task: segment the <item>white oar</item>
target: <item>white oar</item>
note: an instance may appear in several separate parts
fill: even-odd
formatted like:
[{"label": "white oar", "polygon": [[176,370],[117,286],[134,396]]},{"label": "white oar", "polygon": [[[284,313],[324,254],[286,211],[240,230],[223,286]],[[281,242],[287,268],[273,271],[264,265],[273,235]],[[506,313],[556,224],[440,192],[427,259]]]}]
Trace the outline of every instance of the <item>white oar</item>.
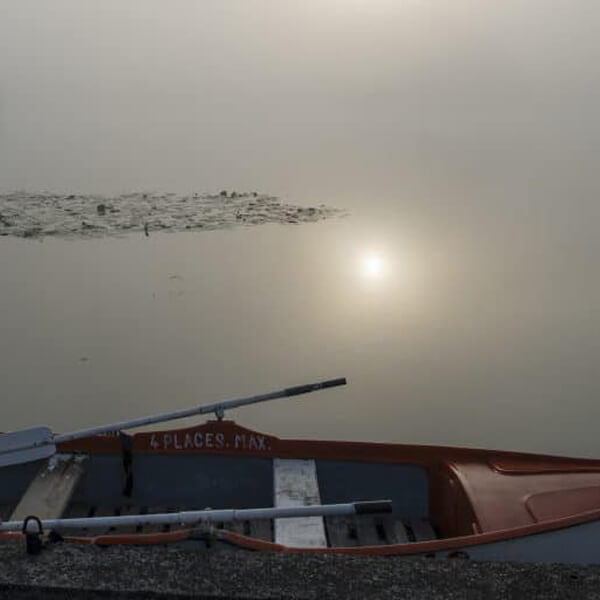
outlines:
[{"label": "white oar", "polygon": [[62,443],[106,433],[174,420],[195,415],[214,413],[220,420],[223,416],[225,411],[238,407],[285,397],[294,396],[346,384],[346,378],[341,378],[297,386],[263,394],[206,405],[124,421],[106,425],[79,430],[71,433],[53,435],[50,429],[44,426],[0,435],[0,467],[30,462],[52,456],[56,451],[56,444]]},{"label": "white oar", "polygon": [[[114,528],[130,526],[141,526],[162,524],[189,525],[204,522],[227,522],[237,520],[272,519],[320,516],[334,516],[390,512],[392,508],[391,500],[378,500],[335,504],[292,507],[241,509],[212,509],[153,514],[74,518],[41,520],[41,525],[44,530],[63,530],[85,528]],[[24,527],[24,521],[0,522],[0,532],[17,531],[22,531]],[[37,533],[39,528],[35,519],[27,521],[26,532]]]}]

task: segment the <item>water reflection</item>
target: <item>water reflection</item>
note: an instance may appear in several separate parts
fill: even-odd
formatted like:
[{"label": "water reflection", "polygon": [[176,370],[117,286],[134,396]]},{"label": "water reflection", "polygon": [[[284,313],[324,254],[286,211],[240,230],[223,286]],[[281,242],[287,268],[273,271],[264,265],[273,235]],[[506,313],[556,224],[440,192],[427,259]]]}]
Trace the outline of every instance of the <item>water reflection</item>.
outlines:
[{"label": "water reflection", "polygon": [[[578,395],[591,415],[599,410],[585,399],[593,389],[595,336],[571,324],[571,332],[558,322],[550,339],[543,318],[524,320],[513,308],[524,297],[505,294],[502,305],[484,302],[485,290],[479,290],[479,305],[460,290],[461,277],[449,258],[441,262],[434,244],[392,243],[382,228],[371,228],[371,239],[380,239],[382,270],[378,278],[365,278],[356,256],[375,246],[361,243],[366,223],[349,219],[302,226],[266,226],[254,229],[187,234],[162,234],[82,241],[1,239],[0,340],[3,430],[45,423],[60,431],[254,393],[293,384],[337,376],[348,376],[349,386],[322,394],[234,411],[231,416],[246,425],[284,436],[407,441],[469,445],[594,455],[594,419],[578,421],[570,403],[561,402],[569,385],[577,384]],[[553,407],[544,428],[530,427],[538,414]],[[560,435],[566,422],[581,435],[568,439]],[[573,362],[566,354],[579,351],[579,359]]]},{"label": "water reflection", "polygon": [[379,279],[384,276],[386,268],[386,261],[380,253],[372,251],[367,251],[362,257],[360,262],[361,272],[364,276],[370,279]]}]

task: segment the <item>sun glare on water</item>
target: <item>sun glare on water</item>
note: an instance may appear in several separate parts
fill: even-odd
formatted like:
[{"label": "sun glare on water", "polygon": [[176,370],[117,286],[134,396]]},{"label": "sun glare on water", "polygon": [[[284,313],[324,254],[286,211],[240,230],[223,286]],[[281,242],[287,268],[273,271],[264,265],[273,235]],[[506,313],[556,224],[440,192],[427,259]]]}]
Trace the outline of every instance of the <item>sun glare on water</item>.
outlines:
[{"label": "sun glare on water", "polygon": [[364,276],[373,279],[382,277],[384,274],[386,265],[383,258],[379,253],[371,252],[364,255],[361,260],[361,271]]},{"label": "sun glare on water", "polygon": [[420,274],[422,270],[416,258],[408,249],[389,247],[382,249],[372,247],[357,251],[352,267],[355,279],[359,280],[361,289],[366,293],[368,297],[373,297],[371,293],[376,293],[376,297],[384,297],[391,298],[400,293],[405,300],[411,297],[419,296],[422,286]]}]

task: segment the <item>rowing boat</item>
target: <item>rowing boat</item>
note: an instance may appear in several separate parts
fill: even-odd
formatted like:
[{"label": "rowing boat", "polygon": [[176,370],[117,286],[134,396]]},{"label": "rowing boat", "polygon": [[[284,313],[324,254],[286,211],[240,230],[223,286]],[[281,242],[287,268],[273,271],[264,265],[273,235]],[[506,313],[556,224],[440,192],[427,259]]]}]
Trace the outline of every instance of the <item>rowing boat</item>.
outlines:
[{"label": "rowing boat", "polygon": [[[176,544],[195,549],[231,549],[296,553],[329,553],[571,563],[600,563],[600,461],[490,450],[403,444],[284,439],[246,428],[222,417],[186,428],[128,434],[101,434],[59,443],[53,456],[0,468],[0,539],[12,539],[17,525],[30,516],[52,525],[53,539],[96,544]],[[329,506],[347,505],[376,500],[376,510],[321,510]],[[387,510],[379,510],[382,500],[391,501]],[[308,516],[301,514],[304,507],[314,507]]]}]

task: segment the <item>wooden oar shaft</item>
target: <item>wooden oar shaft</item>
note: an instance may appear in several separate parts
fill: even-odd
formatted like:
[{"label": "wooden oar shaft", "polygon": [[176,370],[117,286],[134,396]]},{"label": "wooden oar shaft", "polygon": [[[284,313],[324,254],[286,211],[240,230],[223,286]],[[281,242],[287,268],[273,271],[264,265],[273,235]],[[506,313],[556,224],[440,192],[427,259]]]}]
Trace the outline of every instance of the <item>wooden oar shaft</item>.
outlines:
[{"label": "wooden oar shaft", "polygon": [[[72,441],[92,436],[164,422],[200,414],[215,413],[220,419],[226,410],[238,407],[271,400],[278,398],[294,396],[346,384],[346,378],[340,378],[287,388],[273,392],[170,412],[128,420],[102,426],[88,428],[65,434],[53,435],[47,427],[40,427],[0,435],[0,467],[46,458],[54,453],[56,444]],[[43,448],[48,449],[44,454]]]},{"label": "wooden oar shaft", "polygon": [[[96,528],[155,525],[162,524],[175,524],[179,525],[192,524],[203,522],[226,522],[239,520],[294,518],[320,516],[334,516],[373,513],[390,512],[392,507],[391,500],[370,501],[293,507],[188,511],[139,515],[110,516],[41,520],[44,531],[55,529],[62,530],[85,528]],[[0,524],[0,531],[22,531],[24,521],[9,521]],[[27,522],[27,531],[34,533],[38,531],[37,523],[32,520]]]},{"label": "wooden oar shaft", "polygon": [[197,406],[191,408],[123,421],[107,425],[84,429],[69,433],[54,436],[52,441],[56,444],[71,441],[105,433],[114,432],[127,429],[175,420],[191,416],[222,412],[234,408],[267,401],[279,398],[293,396],[308,393],[327,388],[346,384],[346,378],[340,378],[316,383],[297,386],[259,395],[225,401],[208,405]]}]

